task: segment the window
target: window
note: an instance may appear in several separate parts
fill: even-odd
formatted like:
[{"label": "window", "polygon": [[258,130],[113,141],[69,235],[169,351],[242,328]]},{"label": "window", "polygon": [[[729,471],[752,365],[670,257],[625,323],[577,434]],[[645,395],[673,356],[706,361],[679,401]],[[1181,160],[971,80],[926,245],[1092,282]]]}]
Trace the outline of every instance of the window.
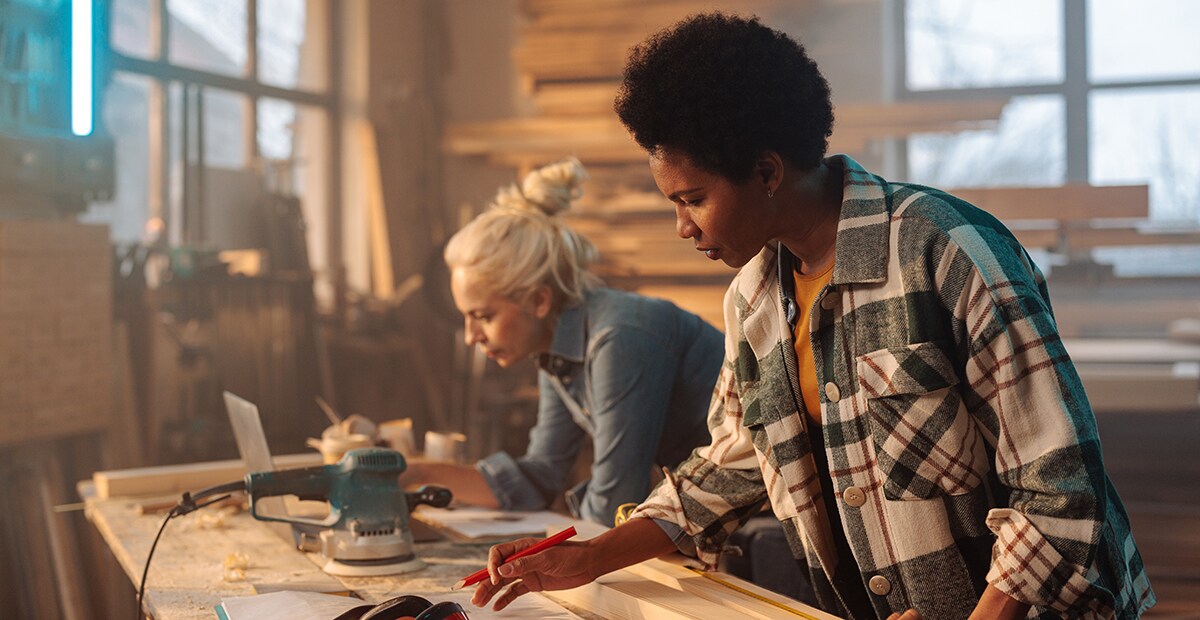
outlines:
[{"label": "window", "polygon": [[906,52],[910,61],[906,73],[907,86],[913,90],[1055,83],[1060,82],[1063,76],[1062,11],[1059,3],[1042,0],[965,1],[954,0],[910,0],[906,6]]},{"label": "window", "polygon": [[964,101],[983,98],[1006,98],[1010,101],[995,131],[911,136],[904,151],[911,180],[946,187],[1013,185],[1055,185],[1071,181],[1099,185],[1148,183],[1151,192],[1150,217],[1160,220],[1200,220],[1200,142],[1191,138],[1200,134],[1200,42],[1192,31],[1200,18],[1200,4],[1191,0],[969,0],[904,0],[898,39],[903,75],[897,99],[915,101]]},{"label": "window", "polygon": [[316,236],[334,228],[328,225],[337,212],[336,182],[339,171],[329,145],[337,138],[336,103],[328,51],[335,48],[330,0],[112,0],[110,34],[113,74],[103,102],[103,117],[117,147],[117,189],[113,201],[92,205],[87,218],[110,224],[114,242],[127,244],[144,240],[147,230],[165,230],[169,244],[193,244],[212,247],[263,247],[237,220],[244,217],[233,204],[255,200],[265,189],[298,196],[307,228],[310,263],[321,287],[330,280],[331,241]]}]

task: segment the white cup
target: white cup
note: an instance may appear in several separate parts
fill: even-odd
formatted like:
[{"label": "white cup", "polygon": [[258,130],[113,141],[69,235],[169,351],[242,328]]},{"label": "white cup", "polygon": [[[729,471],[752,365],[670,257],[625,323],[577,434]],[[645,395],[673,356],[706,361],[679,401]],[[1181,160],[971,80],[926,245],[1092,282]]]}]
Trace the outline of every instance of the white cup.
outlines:
[{"label": "white cup", "polygon": [[380,437],[388,446],[397,451],[407,458],[413,457],[416,453],[416,447],[412,424],[412,420],[407,418],[384,421],[379,425],[378,432]]},{"label": "white cup", "polygon": [[425,432],[425,459],[462,464],[466,459],[466,437],[463,433],[429,431]]},{"label": "white cup", "polygon": [[309,439],[307,444],[321,451],[324,464],[333,464],[338,462],[347,451],[358,448],[374,447],[374,442],[371,436],[364,434],[351,434],[349,435],[325,435],[321,440]]}]

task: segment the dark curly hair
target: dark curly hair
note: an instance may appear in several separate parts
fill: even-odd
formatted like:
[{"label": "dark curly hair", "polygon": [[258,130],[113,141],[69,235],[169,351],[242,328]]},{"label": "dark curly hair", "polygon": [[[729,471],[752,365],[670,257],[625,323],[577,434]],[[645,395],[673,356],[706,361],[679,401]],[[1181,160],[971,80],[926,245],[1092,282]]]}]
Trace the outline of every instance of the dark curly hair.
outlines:
[{"label": "dark curly hair", "polygon": [[695,165],[736,182],[748,180],[753,172],[753,161],[766,150],[774,150],[793,165],[808,168],[818,165],[826,150],[834,121],[828,83],[797,41],[760,23],[757,17],[747,18],[717,12],[693,15],[632,48],[613,108],[640,146],[652,153],[665,146],[686,153]]}]

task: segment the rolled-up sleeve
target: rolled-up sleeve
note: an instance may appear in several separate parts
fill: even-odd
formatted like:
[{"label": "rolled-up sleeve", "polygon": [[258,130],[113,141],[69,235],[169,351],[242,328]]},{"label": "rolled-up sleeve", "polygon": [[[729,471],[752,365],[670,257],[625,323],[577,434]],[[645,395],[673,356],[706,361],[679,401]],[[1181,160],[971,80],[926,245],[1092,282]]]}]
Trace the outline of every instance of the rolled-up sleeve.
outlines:
[{"label": "rolled-up sleeve", "polygon": [[[1012,598],[1039,607],[1048,607],[1071,617],[1101,617],[1112,613],[1114,592],[1126,584],[1112,583],[1113,570],[1098,570],[1097,560],[1108,564],[1112,555],[1122,556],[1134,549],[1123,514],[1112,514],[1095,421],[1081,383],[1056,329],[1044,284],[1030,265],[1025,273],[1012,272],[1014,266],[998,261],[1008,273],[977,268],[959,298],[957,315],[966,317],[969,355],[965,363],[969,389],[965,391],[968,406],[995,443],[994,468],[1002,484],[1011,490],[1004,507],[991,510],[986,523],[996,536],[987,582]],[[1123,528],[1128,549],[1100,549],[1104,527]]]},{"label": "rolled-up sleeve", "polygon": [[708,424],[711,436],[710,444],[697,450],[664,479],[630,517],[649,518],[676,524],[691,540],[689,545],[673,538],[680,549],[690,551],[706,566],[715,567],[730,535],[746,520],[758,512],[767,500],[761,465],[749,432],[743,425],[744,413],[738,391],[737,367],[741,336],[734,300],[734,286],[725,295],[726,336],[725,359],[715,387],[708,414]]}]

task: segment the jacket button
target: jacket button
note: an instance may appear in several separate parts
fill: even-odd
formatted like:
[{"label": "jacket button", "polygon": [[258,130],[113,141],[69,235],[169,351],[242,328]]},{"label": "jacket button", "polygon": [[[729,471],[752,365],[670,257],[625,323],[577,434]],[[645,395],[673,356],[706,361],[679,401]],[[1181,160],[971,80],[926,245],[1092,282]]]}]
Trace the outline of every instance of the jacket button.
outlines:
[{"label": "jacket button", "polygon": [[824,387],[825,395],[830,402],[837,402],[840,398],[840,391],[837,385],[832,382],[827,382]]},{"label": "jacket button", "polygon": [[875,594],[881,596],[886,596],[891,591],[891,584],[889,580],[881,575],[876,575],[871,578],[868,583],[870,590]]},{"label": "jacket button", "polygon": [[850,486],[845,489],[842,494],[843,500],[849,505],[853,507],[860,507],[866,503],[866,496],[862,489],[855,486]]},{"label": "jacket button", "polygon": [[820,306],[826,310],[833,310],[837,306],[838,300],[838,295],[834,291],[830,291],[821,299]]}]

